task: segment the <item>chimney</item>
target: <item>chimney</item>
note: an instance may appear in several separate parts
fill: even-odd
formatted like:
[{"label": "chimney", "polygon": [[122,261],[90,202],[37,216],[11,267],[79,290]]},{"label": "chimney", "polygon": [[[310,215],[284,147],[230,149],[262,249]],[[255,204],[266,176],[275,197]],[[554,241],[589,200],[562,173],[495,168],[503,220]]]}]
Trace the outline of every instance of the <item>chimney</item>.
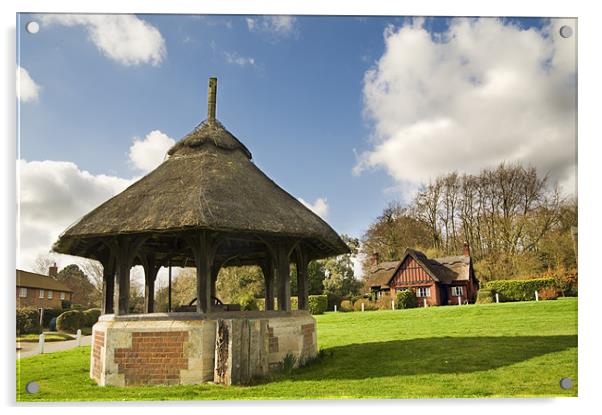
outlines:
[{"label": "chimney", "polygon": [[53,264],[53,265],[49,267],[48,274],[48,276],[52,278],[56,278],[58,271],[58,269],[56,263]]},{"label": "chimney", "polygon": [[215,121],[216,117],[216,103],[217,81],[216,77],[209,77],[208,98],[208,113],[207,118],[209,122]]},{"label": "chimney", "polygon": [[375,268],[378,265],[379,261],[379,253],[377,252],[373,252],[371,259],[371,266]]},{"label": "chimney", "polygon": [[470,246],[468,242],[465,242],[463,246],[463,255],[466,256],[470,256]]}]

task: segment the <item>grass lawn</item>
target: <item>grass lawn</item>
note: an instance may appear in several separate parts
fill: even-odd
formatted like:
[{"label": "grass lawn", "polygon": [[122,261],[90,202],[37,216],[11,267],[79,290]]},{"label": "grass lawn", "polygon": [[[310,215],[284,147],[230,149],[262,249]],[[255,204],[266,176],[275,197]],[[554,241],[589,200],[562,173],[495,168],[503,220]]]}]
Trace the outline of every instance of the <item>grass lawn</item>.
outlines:
[{"label": "grass lawn", "polygon": [[[295,371],[289,376],[277,376],[273,381],[251,386],[236,386],[226,387],[215,385],[130,387],[125,388],[99,387],[88,378],[90,347],[20,359],[17,363],[17,401],[126,400],[267,399],[408,398],[443,397],[494,397],[577,396],[577,301],[574,297],[550,301],[439,307],[405,310],[344,313],[329,313],[316,317],[318,324],[318,344],[327,354],[320,362]],[[33,395],[26,394],[24,386],[27,382],[36,380],[40,385],[40,393]],[[560,389],[559,382],[562,377],[572,377],[574,386],[571,390]]]},{"label": "grass lawn", "polygon": [[[58,332],[46,332],[44,334],[45,342],[53,342],[69,340],[73,340],[76,338],[71,335],[66,333]],[[39,334],[25,334],[16,338],[17,342],[32,342],[36,343],[39,342]]]}]

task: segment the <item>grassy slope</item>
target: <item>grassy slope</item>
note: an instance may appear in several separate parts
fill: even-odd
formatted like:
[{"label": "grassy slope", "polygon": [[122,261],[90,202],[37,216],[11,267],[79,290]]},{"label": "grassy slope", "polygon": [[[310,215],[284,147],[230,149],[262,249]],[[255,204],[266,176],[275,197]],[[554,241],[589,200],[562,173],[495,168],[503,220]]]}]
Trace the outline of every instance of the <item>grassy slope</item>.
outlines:
[{"label": "grassy slope", "polygon": [[[90,347],[23,359],[17,363],[18,377],[17,400],[62,400],[267,399],[367,398],[463,397],[514,396],[576,396],[576,388],[566,391],[559,388],[560,377],[577,378],[577,300],[568,298],[556,301],[515,303],[356,313],[330,313],[317,317],[319,347],[330,352],[320,363],[294,371],[291,376],[260,385],[228,387],[209,385],[158,387],[101,388],[88,378]],[[24,394],[24,385],[31,380],[40,382],[41,392],[35,395]]]}]

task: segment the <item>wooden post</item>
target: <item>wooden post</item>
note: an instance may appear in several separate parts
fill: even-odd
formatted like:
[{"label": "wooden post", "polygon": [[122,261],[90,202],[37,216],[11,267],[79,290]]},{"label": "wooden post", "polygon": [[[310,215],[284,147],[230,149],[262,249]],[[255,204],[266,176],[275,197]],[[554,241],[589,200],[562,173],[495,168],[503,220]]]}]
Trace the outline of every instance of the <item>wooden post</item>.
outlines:
[{"label": "wooden post", "polygon": [[130,279],[130,262],[127,253],[127,245],[125,246],[121,246],[117,258],[117,276],[114,291],[114,303],[117,305],[114,311],[115,315],[124,315],[128,313],[129,309]]},{"label": "wooden post", "polygon": [[426,309],[427,305],[427,299],[425,298],[423,300],[424,306]]},{"label": "wooden post", "polygon": [[116,267],[117,275],[114,293],[115,300],[114,301],[117,305],[114,311],[116,315],[124,315],[128,313],[129,309],[130,285],[130,271],[134,255],[146,240],[148,236],[133,238],[126,236],[121,236],[112,241],[113,252],[116,252]]},{"label": "wooden post", "polygon": [[535,301],[539,301],[539,297],[537,289],[535,292]]},{"label": "wooden post", "polygon": [[335,303],[334,307],[334,311],[336,314],[337,310],[337,306]]},{"label": "wooden post", "polygon": [[211,294],[213,257],[215,252],[214,248],[215,246],[211,238],[206,231],[201,231],[199,234],[187,239],[187,241],[194,255],[197,273],[197,313],[207,313],[211,311]]},{"label": "wooden post", "polygon": [[290,263],[288,250],[286,245],[282,242],[278,244],[276,249],[277,253],[277,262],[278,284],[278,307],[280,311],[291,311],[290,288]]},{"label": "wooden post", "polygon": [[114,311],[114,297],[115,275],[115,259],[113,255],[109,255],[109,258],[102,262],[103,270],[101,314],[112,314]]},{"label": "wooden post", "polygon": [[168,304],[167,311],[170,312],[172,311],[172,272],[171,257],[168,261]]},{"label": "wooden post", "polygon": [[297,260],[296,264],[297,270],[298,309],[301,310],[307,310],[308,308],[308,261],[306,252],[304,251],[302,247],[297,247]]},{"label": "wooden post", "polygon": [[144,313],[154,313],[154,291],[157,274],[161,266],[156,263],[155,256],[151,254],[147,255],[142,255],[141,259],[144,270],[145,276],[145,296]]},{"label": "wooden post", "polygon": [[274,310],[274,265],[271,255],[265,263],[261,265],[262,272],[264,277],[265,285],[265,310]]},{"label": "wooden post", "polygon": [[361,306],[361,311],[364,312],[364,304],[362,301]]},{"label": "wooden post", "polygon": [[499,295],[497,292],[495,295],[496,303],[499,303]]},{"label": "wooden post", "polygon": [[461,305],[461,296],[459,296],[457,297],[458,301],[458,305]]}]

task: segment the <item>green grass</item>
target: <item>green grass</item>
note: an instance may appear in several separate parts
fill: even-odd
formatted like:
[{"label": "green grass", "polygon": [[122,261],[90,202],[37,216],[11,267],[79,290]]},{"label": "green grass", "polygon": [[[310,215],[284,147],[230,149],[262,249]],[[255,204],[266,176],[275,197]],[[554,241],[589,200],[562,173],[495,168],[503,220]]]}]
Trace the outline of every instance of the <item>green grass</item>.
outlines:
[{"label": "green grass", "polygon": [[[45,342],[53,342],[69,340],[73,340],[76,338],[71,335],[66,333],[56,332],[47,332],[49,333],[44,333],[45,337]],[[16,338],[17,342],[30,342],[35,343],[39,342],[39,334],[25,334]]]},{"label": "green grass", "polygon": [[[327,354],[320,362],[258,385],[225,387],[216,385],[129,387],[99,387],[88,377],[90,347],[21,359],[17,363],[17,401],[125,400],[270,399],[481,397],[577,396],[577,301],[574,297],[552,301],[421,308],[408,310],[343,313],[329,313],[316,317],[318,324],[318,344]],[[29,395],[24,392],[25,383],[35,380],[42,386],[38,395]],[[560,389],[559,382],[562,377],[572,377],[575,386],[570,390]]]}]

